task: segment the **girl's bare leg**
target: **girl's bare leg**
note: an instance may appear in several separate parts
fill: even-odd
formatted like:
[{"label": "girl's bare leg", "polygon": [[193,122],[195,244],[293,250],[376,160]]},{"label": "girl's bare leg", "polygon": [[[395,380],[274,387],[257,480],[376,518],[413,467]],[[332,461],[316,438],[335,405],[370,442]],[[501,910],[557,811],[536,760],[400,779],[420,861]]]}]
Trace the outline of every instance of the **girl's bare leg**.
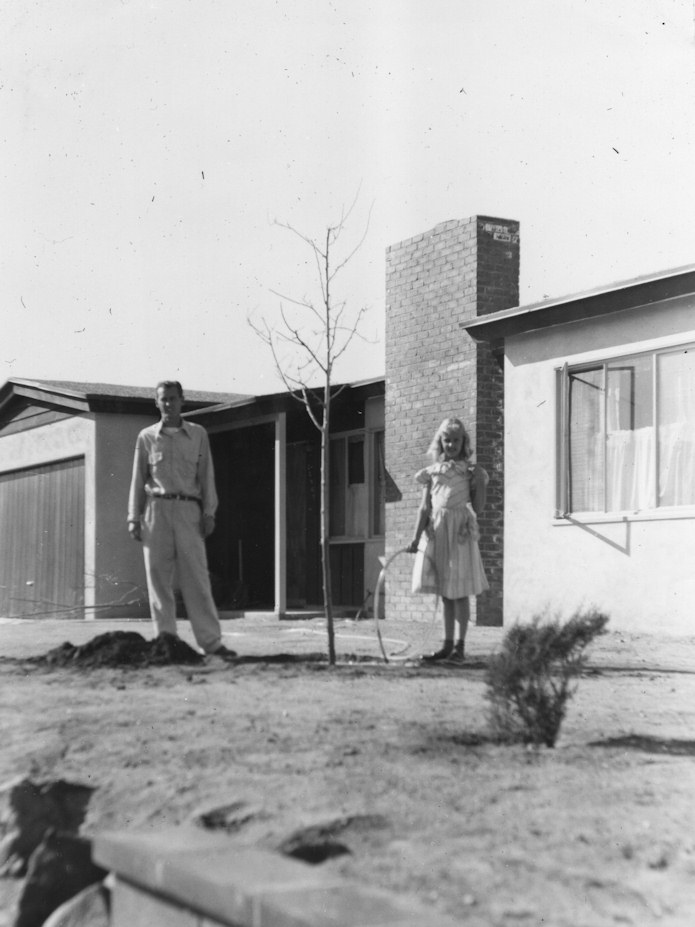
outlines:
[{"label": "girl's bare leg", "polygon": [[[470,615],[470,605],[468,596],[454,600],[452,603],[453,609],[453,613],[452,626],[454,620],[458,625],[458,640],[456,644],[456,648],[463,656],[465,645],[465,641]],[[453,636],[453,625],[452,627],[452,638]]]},{"label": "girl's bare leg", "polygon": [[443,597],[442,596],[444,625],[444,634],[445,642],[453,646],[455,634],[456,612],[456,606],[459,600],[454,600]]},{"label": "girl's bare leg", "polygon": [[426,661],[438,661],[446,659],[450,655],[454,648],[454,636],[456,620],[455,617],[455,601],[442,597],[444,624],[444,641],[442,647],[437,651],[422,658]]}]

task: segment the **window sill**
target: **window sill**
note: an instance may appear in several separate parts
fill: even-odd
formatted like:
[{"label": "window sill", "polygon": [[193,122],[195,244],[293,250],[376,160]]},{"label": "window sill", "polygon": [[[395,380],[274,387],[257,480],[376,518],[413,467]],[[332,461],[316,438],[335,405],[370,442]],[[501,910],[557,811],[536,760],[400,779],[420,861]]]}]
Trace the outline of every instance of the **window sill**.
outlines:
[{"label": "window sill", "polygon": [[553,527],[563,527],[596,524],[617,524],[637,522],[686,520],[695,520],[695,506],[684,506],[676,508],[665,508],[657,510],[611,513],[574,513],[564,517],[554,516],[552,523]]}]

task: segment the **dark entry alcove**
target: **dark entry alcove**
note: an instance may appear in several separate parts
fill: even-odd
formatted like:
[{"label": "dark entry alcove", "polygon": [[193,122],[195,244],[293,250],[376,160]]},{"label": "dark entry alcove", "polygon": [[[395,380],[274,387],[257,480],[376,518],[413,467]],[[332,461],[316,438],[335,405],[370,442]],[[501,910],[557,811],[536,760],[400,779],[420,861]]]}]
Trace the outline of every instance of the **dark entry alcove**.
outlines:
[{"label": "dark entry alcove", "polygon": [[262,424],[210,435],[210,441],[214,462],[219,503],[216,530],[207,542],[209,566],[215,598],[220,609],[272,609],[274,605],[274,428],[272,424]]}]

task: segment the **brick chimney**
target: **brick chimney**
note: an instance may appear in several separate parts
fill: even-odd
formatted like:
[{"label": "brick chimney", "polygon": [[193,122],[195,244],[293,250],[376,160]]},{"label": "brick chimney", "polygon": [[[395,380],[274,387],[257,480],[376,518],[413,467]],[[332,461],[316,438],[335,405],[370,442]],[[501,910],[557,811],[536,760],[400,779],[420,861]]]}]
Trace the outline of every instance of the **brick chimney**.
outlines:
[{"label": "brick chimney", "polygon": [[[477,598],[476,621],[482,625],[502,625],[503,592],[503,368],[487,344],[476,344],[459,326],[481,315],[519,305],[519,222],[476,215],[470,219],[445,221],[429,231],[388,247],[386,258],[386,463],[391,490],[386,505],[386,557],[406,545],[412,536],[421,490],[414,482],[414,472],[429,463],[424,454],[441,419],[451,415],[462,418],[472,438],[476,459],[490,474],[487,509],[481,520],[481,552],[491,590]],[[411,557],[398,557],[388,571],[386,616],[423,617],[423,597],[410,594]]]}]

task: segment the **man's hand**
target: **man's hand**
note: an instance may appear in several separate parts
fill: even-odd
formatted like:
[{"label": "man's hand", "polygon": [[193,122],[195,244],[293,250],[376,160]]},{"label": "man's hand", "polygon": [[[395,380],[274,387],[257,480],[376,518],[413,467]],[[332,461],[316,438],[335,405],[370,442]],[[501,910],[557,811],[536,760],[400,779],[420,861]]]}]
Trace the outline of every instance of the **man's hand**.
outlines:
[{"label": "man's hand", "polygon": [[202,515],[202,533],[204,538],[209,537],[213,532],[215,528],[215,520],[214,516],[210,515]]},{"label": "man's hand", "polygon": [[139,521],[135,522],[128,522],[128,529],[132,539],[136,541],[141,542],[142,540],[141,525]]}]

